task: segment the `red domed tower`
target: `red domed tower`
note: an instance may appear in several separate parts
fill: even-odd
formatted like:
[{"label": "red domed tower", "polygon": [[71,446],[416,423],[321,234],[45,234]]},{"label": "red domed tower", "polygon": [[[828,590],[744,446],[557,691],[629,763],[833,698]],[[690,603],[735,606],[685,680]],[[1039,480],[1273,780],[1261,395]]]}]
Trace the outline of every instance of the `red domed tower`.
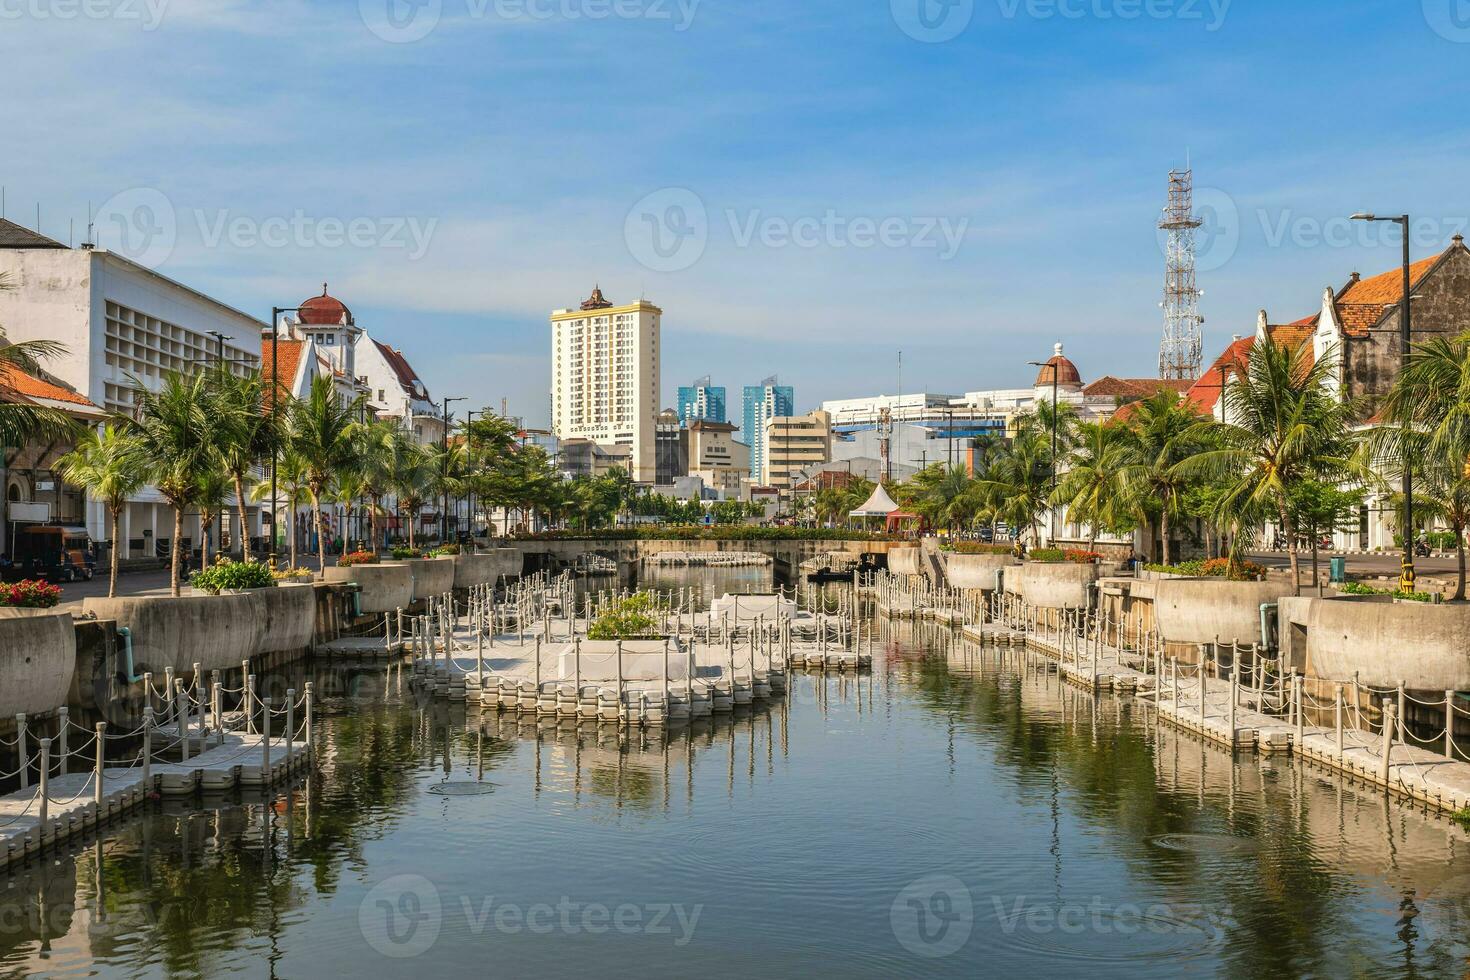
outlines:
[{"label": "red domed tower", "polygon": [[354,326],[352,312],[339,300],[329,295],[325,281],[321,295],[312,297],[302,302],[298,311],[299,322],[306,325],[321,326]]}]

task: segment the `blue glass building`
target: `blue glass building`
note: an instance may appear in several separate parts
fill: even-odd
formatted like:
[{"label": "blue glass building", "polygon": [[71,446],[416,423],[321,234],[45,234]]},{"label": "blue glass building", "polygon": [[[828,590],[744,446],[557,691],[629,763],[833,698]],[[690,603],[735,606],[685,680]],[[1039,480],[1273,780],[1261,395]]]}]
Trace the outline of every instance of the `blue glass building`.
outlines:
[{"label": "blue glass building", "polygon": [[773,376],[764,380],[758,385],[744,386],[743,425],[742,430],[743,440],[750,448],[750,464],[752,480],[761,481],[766,454],[765,425],[771,418],[794,415],[794,388],[776,384],[777,378]]},{"label": "blue glass building", "polygon": [[681,424],[686,427],[693,421],[701,420],[725,423],[728,421],[726,411],[726,389],[722,386],[716,387],[710,385],[710,378],[706,377],[691,386],[680,386],[678,390],[677,411]]}]

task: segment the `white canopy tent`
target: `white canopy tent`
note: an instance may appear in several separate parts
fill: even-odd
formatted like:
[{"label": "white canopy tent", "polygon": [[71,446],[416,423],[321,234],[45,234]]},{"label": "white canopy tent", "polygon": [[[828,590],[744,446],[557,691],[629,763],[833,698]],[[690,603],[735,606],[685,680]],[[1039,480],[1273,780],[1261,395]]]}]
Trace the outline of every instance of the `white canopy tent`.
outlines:
[{"label": "white canopy tent", "polygon": [[850,516],[862,518],[871,517],[881,517],[886,519],[888,515],[900,509],[887,493],[882,484],[878,483],[868,501],[850,512]]}]

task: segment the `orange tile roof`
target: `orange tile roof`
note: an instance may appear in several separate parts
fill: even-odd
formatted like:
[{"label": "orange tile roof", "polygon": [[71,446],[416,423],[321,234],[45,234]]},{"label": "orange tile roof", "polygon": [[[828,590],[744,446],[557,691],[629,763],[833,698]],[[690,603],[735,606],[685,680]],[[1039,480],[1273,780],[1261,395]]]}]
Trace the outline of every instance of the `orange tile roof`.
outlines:
[{"label": "orange tile roof", "polygon": [[1149,397],[1161,390],[1172,390],[1184,393],[1193,384],[1193,380],[1176,380],[1151,378],[1129,379],[1104,376],[1084,387],[1083,391],[1085,395],[1110,396],[1138,399]]},{"label": "orange tile roof", "polygon": [[81,407],[100,411],[100,407],[75,391],[60,386],[30,374],[11,364],[0,364],[0,399],[17,396],[23,399],[37,398],[74,405]]},{"label": "orange tile roof", "polygon": [[[287,394],[294,394],[292,388],[307,341],[281,338],[276,341],[275,359],[277,368],[275,378],[279,387]],[[268,340],[262,344],[262,375],[269,379],[272,363],[271,346]]]},{"label": "orange tile roof", "polygon": [[[1249,353],[1257,337],[1253,334],[1234,341],[1212,364],[1190,388],[1185,396],[1189,401],[1206,412],[1212,412],[1218,403],[1222,389],[1222,376],[1227,381],[1230,375],[1244,373],[1249,363]],[[1268,336],[1279,345],[1299,347],[1309,342],[1314,334],[1318,317],[1314,315],[1286,324],[1267,324]],[[1310,347],[1306,352],[1309,362],[1315,356]]]},{"label": "orange tile roof", "polygon": [[[1347,334],[1361,335],[1380,322],[1393,306],[1401,302],[1403,293],[1402,284],[1403,276],[1402,269],[1396,269],[1369,278],[1352,281],[1338,294],[1335,304],[1338,318]],[[1410,269],[1411,289],[1416,288],[1444,255],[1442,253],[1411,264]]]}]

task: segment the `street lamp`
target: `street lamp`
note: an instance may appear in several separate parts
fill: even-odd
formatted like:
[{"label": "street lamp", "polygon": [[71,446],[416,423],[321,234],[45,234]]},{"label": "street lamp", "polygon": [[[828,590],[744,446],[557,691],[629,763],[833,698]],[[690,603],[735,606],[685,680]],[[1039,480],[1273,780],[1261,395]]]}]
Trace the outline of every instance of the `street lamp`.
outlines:
[{"label": "street lamp", "polygon": [[442,400],[442,417],[443,427],[441,435],[441,478],[442,483],[441,490],[440,539],[441,543],[447,543],[447,511],[448,501],[447,484],[448,468],[447,443],[450,419],[449,406],[452,402],[467,400],[467,397],[447,397]]},{"label": "street lamp", "polygon": [[[467,458],[473,466],[473,454],[474,450],[472,424],[474,416],[478,414],[485,415],[485,409],[480,410],[467,410],[466,417]],[[473,482],[469,486],[467,514],[471,547],[472,551],[476,537]]]},{"label": "street lamp", "polygon": [[[1352,220],[1396,223],[1402,226],[1402,291],[1400,315],[1401,339],[1401,373],[1407,365],[1411,341],[1411,291],[1410,216],[1406,214],[1394,217],[1380,217],[1371,213],[1358,213],[1351,216]],[[1404,526],[1401,530],[1403,549],[1400,584],[1401,591],[1414,592],[1416,579],[1413,556],[1412,476],[1407,456],[1402,462],[1402,492],[1404,499]],[[1409,426],[1406,419],[1405,424],[1405,449],[1408,444]]]}]

